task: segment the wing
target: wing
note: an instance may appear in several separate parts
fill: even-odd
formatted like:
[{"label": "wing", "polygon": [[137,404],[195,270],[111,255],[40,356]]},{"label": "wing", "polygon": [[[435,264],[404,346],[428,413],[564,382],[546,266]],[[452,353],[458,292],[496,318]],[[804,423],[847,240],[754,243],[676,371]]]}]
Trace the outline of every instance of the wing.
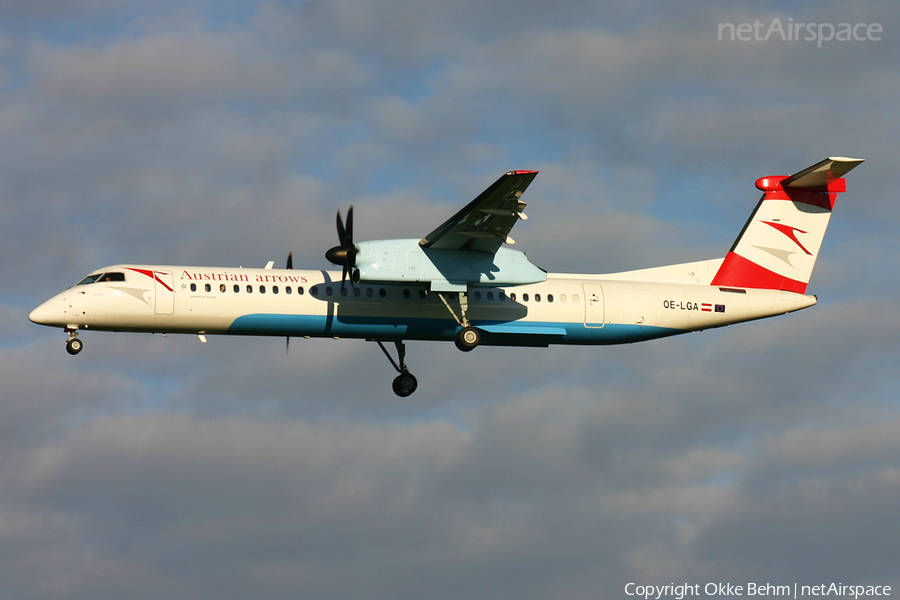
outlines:
[{"label": "wing", "polygon": [[419,242],[420,247],[444,250],[472,250],[495,254],[503,243],[514,243],[508,234],[518,220],[527,218],[522,211],[526,205],[520,199],[525,190],[537,174],[537,171],[512,171],[505,174],[465,207]]}]

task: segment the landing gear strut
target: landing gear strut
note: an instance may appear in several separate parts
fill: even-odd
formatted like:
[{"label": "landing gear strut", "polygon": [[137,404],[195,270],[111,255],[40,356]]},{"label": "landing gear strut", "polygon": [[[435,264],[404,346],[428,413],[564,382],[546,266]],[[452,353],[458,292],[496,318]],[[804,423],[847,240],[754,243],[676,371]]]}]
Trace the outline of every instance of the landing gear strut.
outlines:
[{"label": "landing gear strut", "polygon": [[77,337],[78,333],[77,330],[67,330],[69,334],[69,339],[67,340],[66,347],[67,352],[71,355],[75,355],[79,353],[83,348],[83,342]]},{"label": "landing gear strut", "polygon": [[458,293],[460,309],[460,315],[458,316],[445,297],[443,293],[438,292],[439,297],[456,322],[462,328],[457,334],[455,338],[455,344],[458,349],[465,352],[473,350],[480,342],[481,336],[479,330],[472,326],[467,316],[468,305],[467,292],[462,292]]},{"label": "landing gear strut", "polygon": [[392,388],[395,394],[401,397],[406,397],[412,394],[417,388],[417,380],[415,376],[410,373],[405,363],[405,343],[401,340],[395,340],[394,342],[398,355],[398,361],[395,361],[384,346],[381,340],[375,340],[399,375],[394,380],[392,384]]}]

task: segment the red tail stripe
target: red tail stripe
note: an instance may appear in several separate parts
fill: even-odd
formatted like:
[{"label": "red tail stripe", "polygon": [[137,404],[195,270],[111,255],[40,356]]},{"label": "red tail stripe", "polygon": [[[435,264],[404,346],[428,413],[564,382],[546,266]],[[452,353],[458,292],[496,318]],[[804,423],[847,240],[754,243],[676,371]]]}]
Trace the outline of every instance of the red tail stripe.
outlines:
[{"label": "red tail stripe", "polygon": [[733,252],[729,252],[719,270],[711,283],[714,286],[722,286],[782,290],[803,294],[806,290],[807,283],[788,278],[771,271]]}]

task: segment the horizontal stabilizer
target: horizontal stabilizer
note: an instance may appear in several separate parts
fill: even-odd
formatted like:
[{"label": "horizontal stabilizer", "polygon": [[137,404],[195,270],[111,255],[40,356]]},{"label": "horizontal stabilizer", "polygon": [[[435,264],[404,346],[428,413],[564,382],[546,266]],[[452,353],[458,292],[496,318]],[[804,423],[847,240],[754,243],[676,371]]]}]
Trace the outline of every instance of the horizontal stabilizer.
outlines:
[{"label": "horizontal stabilizer", "polygon": [[864,159],[858,159],[842,157],[830,157],[781,181],[781,186],[800,189],[825,188],[834,181],[841,177],[864,161]]}]

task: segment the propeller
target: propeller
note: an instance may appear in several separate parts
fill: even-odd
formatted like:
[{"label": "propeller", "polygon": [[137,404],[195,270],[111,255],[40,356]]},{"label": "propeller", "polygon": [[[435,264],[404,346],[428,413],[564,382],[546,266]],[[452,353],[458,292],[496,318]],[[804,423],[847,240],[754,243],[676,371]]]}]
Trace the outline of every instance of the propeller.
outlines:
[{"label": "propeller", "polygon": [[[292,270],[293,266],[292,256],[292,252],[289,252],[286,262],[286,270]],[[286,355],[289,354],[290,336],[286,336]]]},{"label": "propeller", "polygon": [[350,274],[351,287],[353,287],[353,282],[352,271],[355,266],[356,262],[357,249],[353,243],[353,206],[351,205],[348,210],[347,214],[346,227],[341,217],[340,211],[338,209],[336,220],[337,231],[340,245],[331,248],[326,252],[325,257],[333,264],[343,266],[341,282],[343,287],[348,274]]}]

